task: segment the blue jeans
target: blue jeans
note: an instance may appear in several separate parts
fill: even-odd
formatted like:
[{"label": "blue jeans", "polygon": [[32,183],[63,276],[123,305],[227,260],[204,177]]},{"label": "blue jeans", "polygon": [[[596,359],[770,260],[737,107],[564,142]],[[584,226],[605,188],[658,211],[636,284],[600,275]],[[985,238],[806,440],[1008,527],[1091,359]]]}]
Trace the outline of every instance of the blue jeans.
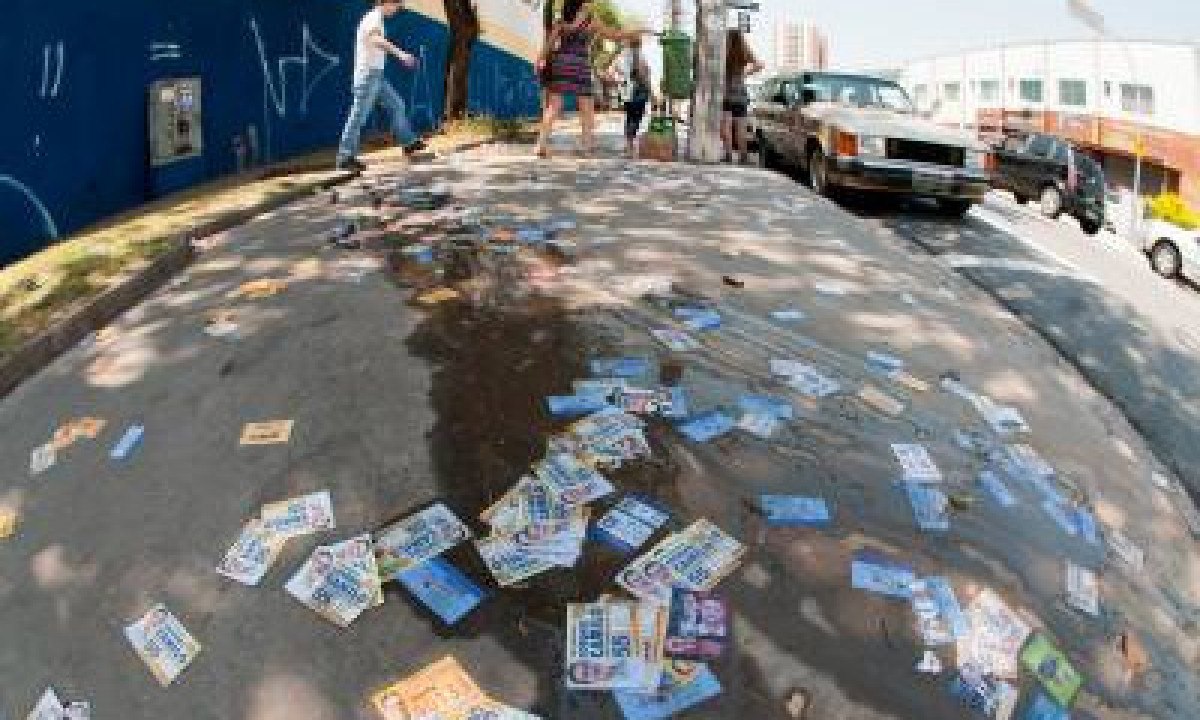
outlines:
[{"label": "blue jeans", "polygon": [[404,102],[391,84],[385,79],[383,69],[370,72],[355,82],[352,92],[353,102],[339,146],[338,159],[357,157],[360,147],[361,134],[377,102],[383,105],[390,117],[392,133],[397,143],[405,147],[413,144],[417,139],[408,119]]}]

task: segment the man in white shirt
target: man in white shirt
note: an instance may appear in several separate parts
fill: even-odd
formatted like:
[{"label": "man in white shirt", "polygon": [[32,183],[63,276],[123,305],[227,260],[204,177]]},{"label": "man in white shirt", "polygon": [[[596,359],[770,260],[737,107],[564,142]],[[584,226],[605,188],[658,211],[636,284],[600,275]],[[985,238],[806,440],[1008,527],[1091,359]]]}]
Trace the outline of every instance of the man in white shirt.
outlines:
[{"label": "man in white shirt", "polygon": [[375,7],[364,16],[357,28],[353,82],[353,103],[340,141],[337,159],[337,168],[361,172],[365,167],[358,157],[361,134],[373,109],[377,102],[383,105],[390,117],[394,140],[410,153],[420,149],[423,145],[413,131],[407,117],[404,101],[384,76],[387,55],[391,54],[407,68],[414,68],[418,60],[412,55],[398,48],[386,38],[384,20],[393,16],[403,9],[403,0],[375,0]]}]

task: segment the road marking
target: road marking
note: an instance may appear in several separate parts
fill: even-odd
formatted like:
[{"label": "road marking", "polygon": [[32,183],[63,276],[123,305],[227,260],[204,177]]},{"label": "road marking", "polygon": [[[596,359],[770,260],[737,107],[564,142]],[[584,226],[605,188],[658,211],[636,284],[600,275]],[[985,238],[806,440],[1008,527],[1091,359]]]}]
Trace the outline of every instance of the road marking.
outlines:
[{"label": "road marking", "polygon": [[970,216],[1017,240],[1033,251],[1068,269],[1070,273],[1063,273],[1080,280],[1084,280],[1097,285],[1103,285],[1098,279],[1086,272],[1075,263],[1034,242],[1023,235],[1016,227],[993,211],[978,205],[971,210]]},{"label": "road marking", "polygon": [[1060,267],[1056,264],[1039,263],[1031,261],[1008,258],[948,253],[937,256],[952,268],[956,269],[972,268],[997,269],[1046,275],[1069,278],[1097,285],[1102,285],[1096,278],[1073,269]]}]

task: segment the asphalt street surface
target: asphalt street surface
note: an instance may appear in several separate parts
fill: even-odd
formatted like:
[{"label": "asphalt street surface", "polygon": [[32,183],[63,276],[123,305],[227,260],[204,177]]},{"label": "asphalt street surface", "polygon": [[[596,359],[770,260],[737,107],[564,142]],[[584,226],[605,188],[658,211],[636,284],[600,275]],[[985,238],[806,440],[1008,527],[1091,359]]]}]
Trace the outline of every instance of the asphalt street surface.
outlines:
[{"label": "asphalt street surface", "polygon": [[[589,543],[577,567],[553,570],[515,589],[497,589],[469,543],[447,557],[492,593],[480,608],[451,628],[389,582],[384,604],[339,630],[284,593],[282,585],[314,547],[372,530],[439,499],[482,534],[478,513],[526,472],[564,422],[547,415],[545,396],[566,393],[592,356],[639,355],[674,366],[696,409],[731,408],[746,391],[784,395],[797,415],[768,440],[737,431],[705,443],[687,442],[669,422],[650,420],[651,459],[628,464],[609,478],[620,490],[645,492],[671,510],[674,530],[704,516],[748,545],[742,564],[719,587],[733,607],[734,649],[712,665],[724,692],[682,717],[789,719],[788,702],[806,696],[805,720],[959,718],[966,712],[947,692],[950,674],[917,674],[921,648],[908,603],[850,587],[850,555],[867,547],[953,582],[964,604],[988,587],[1061,646],[1086,679],[1075,709],[1078,717],[1191,719],[1200,716],[1200,559],[1183,514],[1187,501],[1134,427],[1040,336],[944,263],[777,175],[753,169],[560,159],[537,164],[525,148],[500,148],[415,167],[378,167],[354,187],[293,204],[208,241],[187,273],[0,402],[0,466],[7,468],[0,501],[19,512],[18,531],[0,545],[0,711],[21,718],[49,683],[65,697],[91,699],[97,718],[299,720],[372,717],[370,693],[447,655],[456,656],[491,697],[549,718],[620,718],[609,694],[565,691],[561,671],[565,604],[618,593],[612,575],[628,560]],[[385,244],[340,251],[325,240],[346,212],[376,213],[369,190],[390,191],[400,182],[447,183],[458,201],[533,221],[573,217],[572,250],[502,254],[456,249],[433,267],[415,266]],[[998,402],[1018,407],[1032,430],[1008,440],[1033,444],[1107,531],[1119,529],[1147,551],[1144,570],[1119,563],[1101,546],[1067,534],[1043,511],[1034,489],[1010,481],[1016,505],[1001,507],[976,482],[986,460],[956,443],[955,430],[987,432],[976,411],[937,382],[947,372]],[[258,588],[236,584],[213,572],[225,550],[263,503],[329,488],[338,528],[291,541]],[[122,626],[163,601],[204,646],[198,658],[170,687],[159,687],[122,637]],[[889,445],[915,442],[927,445],[955,501],[949,532],[918,531]],[[762,493],[824,496],[836,515],[828,530],[766,528],[751,507]],[[668,352],[647,331],[672,325],[671,309],[696,302],[720,311],[723,323],[690,352]],[[109,422],[97,440],[78,440],[43,473],[29,474],[30,455],[66,418],[97,416]],[[839,380],[844,391],[821,400],[803,396],[771,375],[769,361],[782,358],[810,362]],[[1066,559],[1098,572],[1103,612],[1085,616],[1063,603]],[[287,444],[242,447],[237,440],[246,422],[281,419],[296,422]],[[897,354],[925,388],[900,385],[865,369],[871,350]],[[110,447],[131,423],[146,426],[144,440],[124,461],[109,458]],[[220,339],[203,332],[211,312],[233,310],[239,332]],[[1149,665],[1131,673],[1120,642],[1132,633],[1149,656]],[[242,282],[281,280],[280,292],[256,299],[235,295]],[[858,398],[867,386],[886,393],[902,408],[893,413]],[[415,299],[445,285],[459,295],[427,306]],[[772,321],[771,310],[802,310],[799,322]],[[1018,682],[1027,703],[1037,682],[1026,673]],[[940,649],[943,665],[954,667],[953,650]]]}]

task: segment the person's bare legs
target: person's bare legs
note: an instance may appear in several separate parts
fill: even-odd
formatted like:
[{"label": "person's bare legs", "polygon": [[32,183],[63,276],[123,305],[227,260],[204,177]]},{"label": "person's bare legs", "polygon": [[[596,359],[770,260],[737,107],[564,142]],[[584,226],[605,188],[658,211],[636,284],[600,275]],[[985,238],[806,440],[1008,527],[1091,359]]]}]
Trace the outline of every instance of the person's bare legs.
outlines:
[{"label": "person's bare legs", "polygon": [[732,155],[733,141],[733,134],[732,136],[734,122],[733,117],[731,112],[723,111],[721,121],[720,132],[723,148],[723,157],[729,157]]},{"label": "person's bare legs", "polygon": [[555,122],[561,112],[562,104],[562,95],[547,92],[539,134],[536,147],[536,154],[540,157],[549,157],[548,143]]},{"label": "person's bare legs", "polygon": [[747,163],[748,153],[748,148],[746,128],[747,124],[746,118],[731,118],[733,142],[739,156],[739,161],[743,164]]},{"label": "person's bare legs", "polygon": [[582,134],[581,141],[581,145],[582,151],[585,156],[590,156],[594,150],[595,103],[593,97],[580,95],[576,97],[581,119]]}]

